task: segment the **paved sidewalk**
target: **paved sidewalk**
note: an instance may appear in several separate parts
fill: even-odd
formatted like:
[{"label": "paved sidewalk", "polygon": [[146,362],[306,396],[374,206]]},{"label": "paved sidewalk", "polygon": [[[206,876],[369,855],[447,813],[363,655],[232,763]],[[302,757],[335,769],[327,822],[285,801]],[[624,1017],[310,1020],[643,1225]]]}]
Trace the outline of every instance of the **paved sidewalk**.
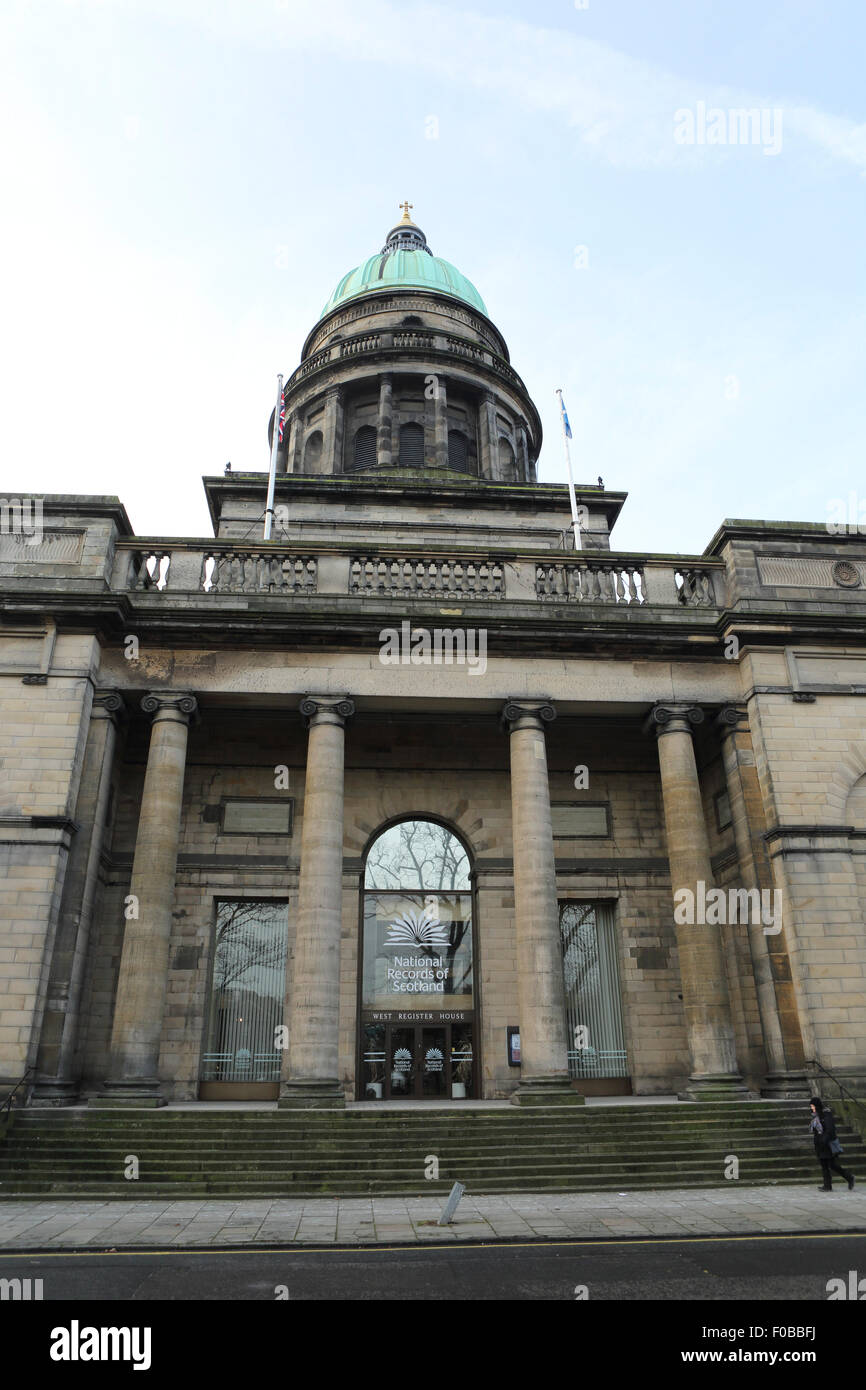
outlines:
[{"label": "paved sidewalk", "polygon": [[226,1244],[398,1244],[546,1238],[608,1238],[636,1236],[749,1234],[866,1229],[866,1183],[850,1192],[842,1182],[829,1194],[819,1193],[816,1186],[788,1186],[736,1189],[733,1183],[725,1188],[654,1190],[628,1193],[524,1194],[463,1197],[452,1225],[443,1229],[434,1224],[445,1202],[443,1197],[215,1200],[211,1199],[129,1201],[85,1199],[27,1200],[0,1202],[0,1247],[9,1250],[54,1248],[209,1247]]}]

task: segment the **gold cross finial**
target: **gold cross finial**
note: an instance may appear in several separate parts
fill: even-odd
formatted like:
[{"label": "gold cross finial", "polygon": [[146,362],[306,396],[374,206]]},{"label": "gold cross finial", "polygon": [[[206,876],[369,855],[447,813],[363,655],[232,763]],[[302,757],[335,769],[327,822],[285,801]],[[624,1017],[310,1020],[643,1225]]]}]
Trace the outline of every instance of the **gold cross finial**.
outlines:
[{"label": "gold cross finial", "polygon": [[409,215],[409,210],[415,206],[406,200],[397,206],[403,207],[403,216],[401,220],[403,222],[411,222],[411,219]]}]

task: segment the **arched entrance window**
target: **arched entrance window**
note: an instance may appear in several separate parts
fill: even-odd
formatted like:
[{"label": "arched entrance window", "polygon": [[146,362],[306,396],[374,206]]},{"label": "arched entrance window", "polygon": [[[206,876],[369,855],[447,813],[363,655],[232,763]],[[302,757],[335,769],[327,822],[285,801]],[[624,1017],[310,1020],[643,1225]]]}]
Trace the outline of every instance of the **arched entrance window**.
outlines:
[{"label": "arched entrance window", "polygon": [[363,895],[359,1032],[359,1098],[369,1100],[467,1098],[475,1095],[478,1071],[475,1017],[471,865],[461,840],[439,822],[411,819],[389,826],[375,838],[367,854]]}]

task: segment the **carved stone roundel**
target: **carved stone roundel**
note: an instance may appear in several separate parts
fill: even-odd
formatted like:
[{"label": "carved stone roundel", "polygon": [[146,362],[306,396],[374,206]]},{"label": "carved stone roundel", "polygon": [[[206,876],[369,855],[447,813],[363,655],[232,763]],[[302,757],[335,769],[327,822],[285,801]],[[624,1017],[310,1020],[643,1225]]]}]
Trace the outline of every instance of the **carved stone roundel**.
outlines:
[{"label": "carved stone roundel", "polygon": [[843,587],[854,588],[860,585],[860,574],[856,565],[846,560],[839,560],[832,566],[832,577],[837,584]]}]

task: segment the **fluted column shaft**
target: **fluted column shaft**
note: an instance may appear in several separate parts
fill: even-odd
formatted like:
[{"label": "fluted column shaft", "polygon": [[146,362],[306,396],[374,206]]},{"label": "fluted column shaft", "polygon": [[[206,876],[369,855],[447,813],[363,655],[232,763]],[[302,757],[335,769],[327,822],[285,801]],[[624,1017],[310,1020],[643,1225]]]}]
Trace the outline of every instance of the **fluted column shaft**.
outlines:
[{"label": "fluted column shaft", "polygon": [[570,1087],[563,969],[544,725],[556,716],[553,707],[548,702],[513,700],[507,703],[502,714],[510,734],[510,752],[514,883],[521,1047],[521,1082],[512,1100],[516,1103],[582,1103],[583,1097]]},{"label": "fluted column shaft", "polygon": [[345,720],[355,711],[350,698],[305,697],[300,710],[309,722],[296,933],[290,985],[291,1002],[288,1021],[287,1077],[281,1085],[280,1107],[336,1108],[345,1104],[338,1066],[341,939]]},{"label": "fluted column shaft", "polygon": [[[675,920],[684,1008],[692,1071],[686,1093],[693,1098],[715,1098],[715,1094],[745,1091],[738,1073],[735,1044],[720,927],[699,922],[679,924]],[[692,727],[704,719],[698,707],[656,706],[649,717],[657,735],[666,836],[675,909],[681,889],[690,891],[697,905],[713,885],[710,856],[693,743]]]},{"label": "fluted column shaft", "polygon": [[120,1103],[159,1105],[166,1103],[159,1093],[158,1064],[166,990],[189,721],[197,707],[194,696],[152,693],[142,699],[142,709],[154,715],[139,819],[114,1014],[109,1069],[105,1095],[94,1099],[95,1104]]}]

